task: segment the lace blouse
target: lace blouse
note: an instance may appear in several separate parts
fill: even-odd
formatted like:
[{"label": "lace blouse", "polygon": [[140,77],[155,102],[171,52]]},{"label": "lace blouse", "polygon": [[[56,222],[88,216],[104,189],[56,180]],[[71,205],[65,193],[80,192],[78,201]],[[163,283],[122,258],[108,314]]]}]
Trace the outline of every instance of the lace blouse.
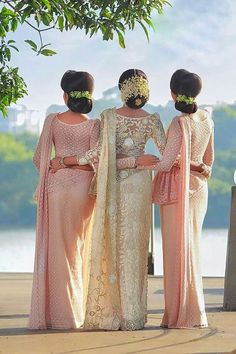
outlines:
[{"label": "lace blouse", "polygon": [[[213,121],[210,116],[208,111],[199,109],[196,113],[189,116],[191,128],[191,161],[198,164],[203,163],[209,168],[209,171],[211,171],[214,159],[214,126]],[[169,128],[168,133],[168,137],[166,146],[164,151],[162,160],[152,167],[159,172],[169,172],[177,158],[181,148],[182,132],[180,125],[176,124],[176,120],[179,120],[177,116],[172,122]]]},{"label": "lace blouse", "polygon": [[[116,150],[117,154],[123,154],[127,156],[126,158],[118,159],[117,164],[118,169],[129,169],[135,167],[135,158],[143,154],[147,142],[151,137],[162,155],[165,148],[166,142],[166,135],[162,123],[158,114],[156,113],[144,117],[134,118],[123,116],[116,113],[117,126],[116,133]],[[82,164],[91,164],[96,169],[98,164],[101,147],[102,132],[103,126],[103,119],[101,119],[100,136],[99,141],[95,149],[88,150],[80,160]]]}]

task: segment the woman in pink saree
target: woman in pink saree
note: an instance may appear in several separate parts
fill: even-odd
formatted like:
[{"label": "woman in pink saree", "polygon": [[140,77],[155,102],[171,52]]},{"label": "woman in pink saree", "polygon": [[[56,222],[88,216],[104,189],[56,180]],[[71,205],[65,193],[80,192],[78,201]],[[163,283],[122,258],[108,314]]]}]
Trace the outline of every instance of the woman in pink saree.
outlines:
[{"label": "woman in pink saree", "polygon": [[[85,72],[67,71],[62,78],[61,85],[64,92],[64,100],[68,108],[67,112],[59,114],[50,114],[46,119],[34,157],[34,162],[39,172],[39,182],[37,190],[37,218],[35,259],[32,294],[31,309],[29,324],[29,329],[64,328],[78,328],[84,323],[85,274],[84,269],[86,242],[89,242],[89,225],[94,205],[94,199],[88,195],[91,182],[94,174],[90,166],[81,166],[69,169],[64,168],[54,174],[50,167],[51,150],[54,146],[56,156],[84,154],[88,150],[96,146],[99,134],[99,120],[89,120],[86,115],[92,108],[92,96],[94,81],[91,75]],[[63,158],[59,162],[63,167]]]},{"label": "woman in pink saree", "polygon": [[[175,102],[175,107],[183,114],[173,119],[168,131],[166,147],[163,154],[163,159],[155,165],[154,169],[158,172],[154,180],[153,189],[153,201],[160,205],[161,226],[163,242],[165,311],[161,326],[170,328],[208,327],[204,301],[200,262],[200,238],[204,219],[207,209],[208,192],[207,179],[211,172],[214,157],[213,138],[213,123],[210,110],[198,109],[195,98],[200,92],[202,85],[201,80],[198,75],[182,70],[177,70],[172,76],[170,84],[172,96]],[[190,161],[204,169],[202,173],[190,171]],[[180,153],[179,167],[173,166]]]}]

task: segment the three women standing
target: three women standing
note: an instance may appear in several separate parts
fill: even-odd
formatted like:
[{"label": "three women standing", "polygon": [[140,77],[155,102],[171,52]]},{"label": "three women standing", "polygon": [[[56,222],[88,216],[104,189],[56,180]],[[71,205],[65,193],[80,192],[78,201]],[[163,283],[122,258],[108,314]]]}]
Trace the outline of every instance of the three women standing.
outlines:
[{"label": "three women standing", "polygon": [[[169,128],[167,146],[165,133],[158,114],[150,114],[142,109],[149,97],[148,79],[141,70],[131,69],[120,75],[119,86],[124,106],[118,109],[108,109],[101,114],[101,128],[99,141],[96,145],[98,137],[99,123],[95,121],[92,128],[82,140],[89,138],[94,142],[79,151],[80,136],[70,150],[62,149],[55,143],[57,157],[52,162],[54,168],[75,172],[71,167],[91,164],[97,173],[97,199],[94,214],[88,272],[88,293],[86,293],[85,329],[132,330],[143,328],[146,321],[147,273],[147,260],[150,225],[151,177],[146,165],[156,165],[149,167],[165,172],[171,170],[170,174],[158,174],[155,180],[153,196],[154,201],[161,204],[161,217],[164,253],[165,293],[166,309],[162,325],[172,328],[200,326],[207,326],[205,314],[199,263],[199,235],[206,209],[207,190],[205,177],[199,173],[190,173],[191,160],[207,174],[212,164],[212,125],[208,112],[197,109],[194,99],[199,92],[200,79],[195,75],[182,70],[173,75],[171,86],[177,109],[189,113],[175,119]],[[61,265],[53,260],[50,272],[48,266],[55,257],[49,253],[50,243],[57,244],[57,231],[63,241],[67,234],[65,225],[69,225],[66,210],[72,221],[80,211],[86,210],[86,216],[77,219],[77,227],[85,226],[91,215],[92,205],[88,195],[89,186],[92,179],[92,172],[87,172],[84,193],[81,200],[81,179],[78,183],[76,193],[61,196],[62,184],[59,188],[58,197],[50,198],[50,187],[48,191],[49,212],[49,225],[55,223],[51,229],[45,224],[53,234],[46,238],[46,256],[40,257],[44,262],[43,274],[44,286],[40,288],[39,278],[40,270],[36,252],[36,268],[33,295],[34,305],[38,289],[48,296],[48,289],[56,288],[60,284],[65,288],[64,280],[72,279],[67,305],[60,304],[64,314],[73,312],[77,301],[81,306],[75,316],[68,316],[71,328],[80,326],[83,322],[82,260],[74,267],[73,262],[68,264],[64,277],[55,279],[54,272],[60,271]],[[156,163],[157,159],[144,155],[145,144],[149,138],[153,139],[163,156],[163,161]],[[47,210],[45,199],[45,181],[50,180],[44,171],[40,184],[42,206]],[[45,304],[52,304],[52,314],[56,316],[53,326],[60,327],[61,322],[57,320],[57,307],[53,298]],[[71,97],[91,90],[70,88],[66,91]],[[68,232],[76,239],[75,243],[68,241],[66,249],[73,251],[78,243],[78,235]],[[58,204],[69,197],[70,208],[62,206],[60,214],[56,212]],[[90,203],[81,205],[72,214],[73,206],[87,198]],[[58,253],[64,252],[64,242],[58,246]],[[174,163],[180,153],[180,169]],[[42,241],[44,237],[37,237],[37,250]],[[49,174],[52,181],[57,180],[57,174]],[[79,298],[71,296],[74,289]],[[39,211],[38,221],[43,220]],[[52,322],[50,317],[44,326]],[[72,267],[74,278],[69,274]],[[123,158],[117,161],[117,156]],[[201,208],[197,208],[199,201]],[[67,262],[67,256],[63,259]]]}]

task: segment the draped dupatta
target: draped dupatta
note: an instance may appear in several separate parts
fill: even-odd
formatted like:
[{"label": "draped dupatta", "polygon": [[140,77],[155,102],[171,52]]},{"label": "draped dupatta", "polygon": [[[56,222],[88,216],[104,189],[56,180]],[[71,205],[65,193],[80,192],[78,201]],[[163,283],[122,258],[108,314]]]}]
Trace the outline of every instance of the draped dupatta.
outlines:
[{"label": "draped dupatta", "polygon": [[36,198],[38,203],[37,212],[36,241],[36,249],[38,250],[35,254],[34,273],[31,306],[31,310],[29,322],[29,327],[32,329],[43,329],[47,328],[47,321],[46,317],[50,314],[46,314],[46,307],[48,288],[47,276],[48,270],[47,260],[48,244],[48,230],[49,226],[48,213],[47,184],[52,145],[52,122],[56,115],[52,114],[46,118],[43,129],[33,159],[34,163],[39,171],[39,182],[36,191]]},{"label": "draped dupatta", "polygon": [[[190,231],[189,208],[189,197],[190,175],[191,144],[191,129],[189,120],[188,116],[181,116],[179,120],[180,125],[182,130],[182,140],[181,149],[180,153],[181,157],[180,161],[178,195],[178,212],[177,219],[178,221],[176,225],[178,229],[177,235],[179,236],[179,244],[180,256],[181,260],[180,265],[181,268],[180,273],[182,278],[179,283],[181,288],[179,294],[180,294],[179,305],[180,309],[184,309],[189,308],[189,300],[188,296],[189,292],[187,288],[191,283],[191,277],[190,240],[191,235]],[[179,311],[179,317],[184,317],[188,315],[187,311]],[[182,318],[178,318],[178,322],[182,323],[184,319]]]},{"label": "draped dupatta", "polygon": [[107,109],[102,115],[103,126],[101,144],[101,151],[98,169],[97,180],[97,198],[94,217],[90,256],[90,264],[88,284],[88,293],[84,329],[106,329],[117,330],[120,326],[120,300],[118,284],[117,257],[117,214],[116,191],[117,186],[116,179],[116,116],[113,109]]}]

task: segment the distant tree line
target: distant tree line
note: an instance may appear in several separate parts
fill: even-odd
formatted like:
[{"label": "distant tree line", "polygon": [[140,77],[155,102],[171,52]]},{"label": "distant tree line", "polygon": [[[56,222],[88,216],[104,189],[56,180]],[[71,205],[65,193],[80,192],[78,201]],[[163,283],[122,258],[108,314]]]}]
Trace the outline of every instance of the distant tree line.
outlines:
[{"label": "distant tree line", "polygon": [[[32,162],[33,152],[37,143],[38,137],[29,133],[14,134],[0,133],[0,228],[25,227],[32,227],[35,223],[36,206],[32,196],[35,188],[37,184],[38,174]],[[236,104],[232,105],[223,105],[214,108],[215,138],[216,155],[212,179],[209,182],[209,203],[207,216],[205,222],[205,227],[218,228],[224,228],[228,226],[231,186],[233,183],[233,174],[236,167],[236,141],[235,137],[236,125]],[[152,107],[150,108],[159,112],[166,117],[166,121],[170,121],[173,116],[173,106],[159,107]],[[100,101],[99,108],[103,105]],[[157,208],[155,213],[159,214]]]}]

